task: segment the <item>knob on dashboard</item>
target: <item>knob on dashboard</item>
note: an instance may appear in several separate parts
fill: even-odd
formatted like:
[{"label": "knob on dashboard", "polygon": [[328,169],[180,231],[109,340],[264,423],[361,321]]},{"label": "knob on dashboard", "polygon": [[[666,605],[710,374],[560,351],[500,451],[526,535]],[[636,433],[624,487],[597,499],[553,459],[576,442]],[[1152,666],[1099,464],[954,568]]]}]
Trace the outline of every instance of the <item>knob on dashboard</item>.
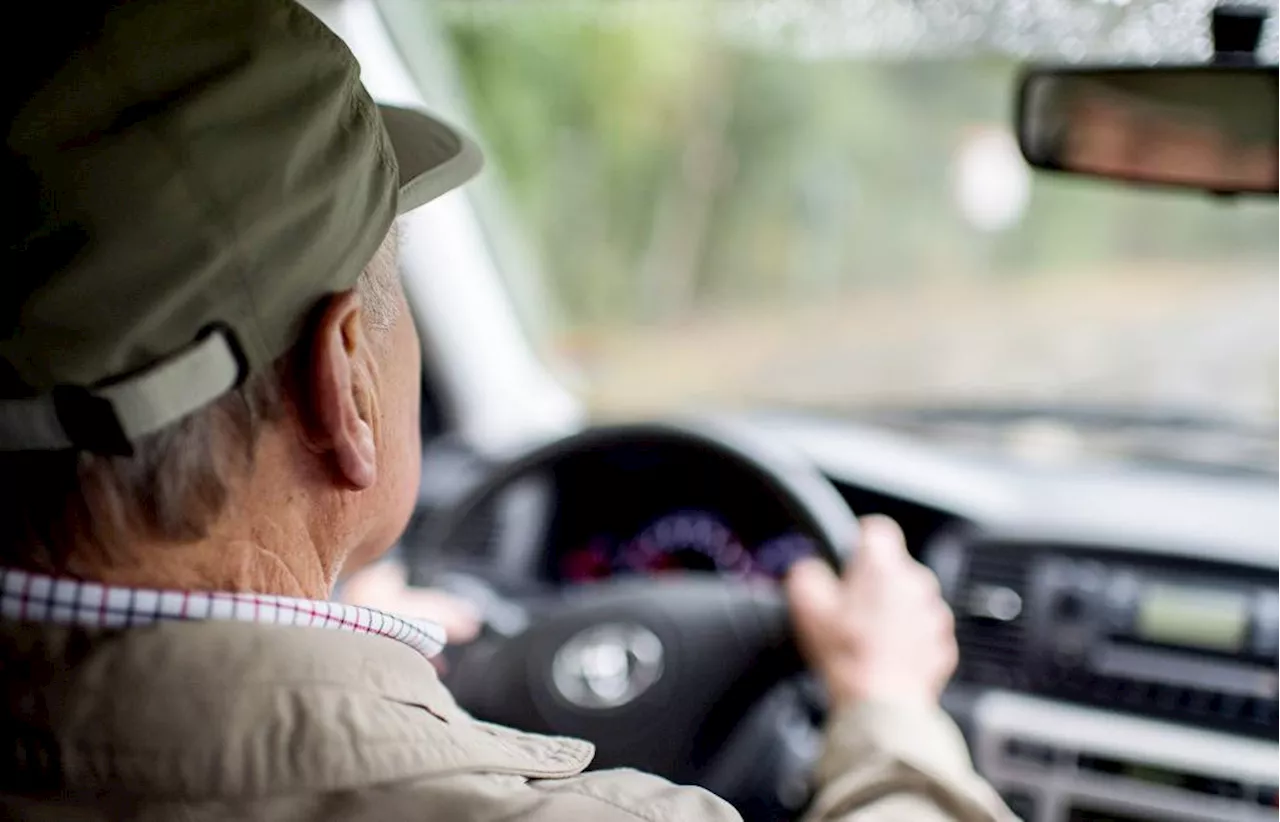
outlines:
[{"label": "knob on dashboard", "polygon": [[1052,603],[1052,614],[1055,620],[1069,622],[1079,620],[1084,616],[1087,604],[1086,599],[1079,591],[1069,589],[1058,592]]}]

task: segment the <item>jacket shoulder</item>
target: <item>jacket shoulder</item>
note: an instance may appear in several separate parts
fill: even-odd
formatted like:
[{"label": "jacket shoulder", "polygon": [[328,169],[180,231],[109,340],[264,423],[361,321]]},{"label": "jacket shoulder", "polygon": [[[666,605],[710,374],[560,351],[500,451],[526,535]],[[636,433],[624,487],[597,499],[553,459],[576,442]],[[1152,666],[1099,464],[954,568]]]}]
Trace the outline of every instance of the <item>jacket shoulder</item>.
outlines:
[{"label": "jacket shoulder", "polygon": [[348,796],[347,801],[326,803],[330,813],[318,816],[326,822],[383,822],[387,819],[408,820],[448,819],[452,822],[488,822],[495,820],[521,819],[530,822],[557,822],[580,819],[595,822],[740,822],[740,817],[726,802],[699,788],[676,785],[658,777],[630,770],[607,770],[560,778],[533,778],[517,773],[460,773],[382,785]]}]

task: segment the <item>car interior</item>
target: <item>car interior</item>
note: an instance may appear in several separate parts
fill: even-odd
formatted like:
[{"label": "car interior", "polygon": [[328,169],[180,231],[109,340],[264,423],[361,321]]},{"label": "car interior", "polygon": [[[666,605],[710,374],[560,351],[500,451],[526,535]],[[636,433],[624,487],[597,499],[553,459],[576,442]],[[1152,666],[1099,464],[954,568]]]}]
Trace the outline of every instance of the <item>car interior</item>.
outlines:
[{"label": "car interior", "polygon": [[[1278,489],[1274,424],[1233,423],[1178,414],[1123,413],[1089,407],[874,407],[858,413],[826,413],[793,407],[679,409],[679,413],[597,419],[543,365],[516,321],[506,267],[512,245],[482,214],[502,193],[487,179],[406,219],[405,286],[424,338],[424,476],[419,508],[398,548],[412,584],[449,590],[477,604],[486,624],[478,640],[446,650],[446,682],[462,706],[482,720],[592,740],[599,750],[593,767],[635,767],[708,788],[732,802],[749,822],[798,819],[810,798],[809,775],[820,752],[825,696],[798,659],[777,581],[796,557],[816,554],[839,566],[855,548],[858,516],[883,513],[901,524],[913,554],[935,572],[955,617],[961,661],[943,703],[965,734],[977,768],[1027,822],[1242,822],[1277,818]],[[1277,70],[1270,51],[1274,17],[1268,8],[1197,6],[1208,58],[1174,63],[1025,61],[1007,95],[1008,126],[1034,178],[1068,178],[1089,189],[1123,188],[1134,197],[1200,198],[1229,213],[1242,202],[1276,197]],[[459,71],[425,22],[413,34],[421,49],[403,49],[405,4],[320,0],[308,4],[354,49],[375,97],[434,108],[470,120]],[[1075,439],[1122,444],[1093,459],[1053,459]],[[1202,455],[1223,447],[1238,457],[1228,464]]]}]

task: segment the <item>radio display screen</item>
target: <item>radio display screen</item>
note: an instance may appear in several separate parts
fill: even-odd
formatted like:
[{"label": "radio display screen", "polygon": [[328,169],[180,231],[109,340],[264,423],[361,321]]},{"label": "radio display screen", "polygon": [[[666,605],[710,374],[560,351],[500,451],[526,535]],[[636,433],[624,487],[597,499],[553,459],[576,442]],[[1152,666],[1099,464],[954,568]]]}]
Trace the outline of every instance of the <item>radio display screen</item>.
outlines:
[{"label": "radio display screen", "polygon": [[1146,588],[1139,601],[1135,628],[1138,639],[1159,644],[1188,647],[1234,654],[1245,648],[1249,623],[1249,601],[1246,596],[1228,591],[1201,589],[1157,583]]}]

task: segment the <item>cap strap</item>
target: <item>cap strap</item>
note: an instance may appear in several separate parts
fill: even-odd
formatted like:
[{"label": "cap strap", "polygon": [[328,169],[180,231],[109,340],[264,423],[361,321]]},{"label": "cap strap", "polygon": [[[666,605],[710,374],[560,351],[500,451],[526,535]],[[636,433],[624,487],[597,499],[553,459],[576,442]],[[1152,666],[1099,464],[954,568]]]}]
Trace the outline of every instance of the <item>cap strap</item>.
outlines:
[{"label": "cap strap", "polygon": [[157,431],[208,404],[239,383],[243,365],[228,331],[217,327],[190,346],[146,370],[95,389],[64,385],[36,398],[0,400],[0,451],[59,450],[71,448],[109,454],[132,454],[132,442]]}]

